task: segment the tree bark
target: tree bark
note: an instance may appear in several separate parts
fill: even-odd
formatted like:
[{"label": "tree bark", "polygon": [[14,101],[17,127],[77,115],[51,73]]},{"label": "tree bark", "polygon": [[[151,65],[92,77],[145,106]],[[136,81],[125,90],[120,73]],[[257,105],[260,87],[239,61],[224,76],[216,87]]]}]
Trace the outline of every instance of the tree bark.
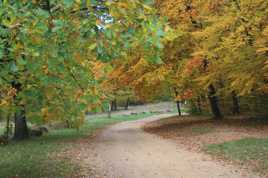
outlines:
[{"label": "tree bark", "polygon": [[202,108],[201,101],[201,97],[198,97],[197,100],[198,112],[201,113],[202,113]]},{"label": "tree bark", "polygon": [[111,104],[109,102],[108,108],[107,115],[108,113],[108,118],[111,118],[111,110],[112,112]]},{"label": "tree bark", "polygon": [[125,110],[128,110],[129,104],[129,98],[127,98],[126,105],[125,106]]},{"label": "tree bark", "polygon": [[236,92],[233,91],[232,94],[233,107],[232,110],[233,114],[236,115],[240,114],[240,108],[239,99],[236,93]]},{"label": "tree bark", "polygon": [[[15,113],[15,130],[13,139],[17,140],[21,140],[29,138],[29,134],[27,124],[26,116],[25,112],[25,108],[24,105],[20,105],[19,103],[19,99],[15,96],[14,97],[15,104],[17,107],[17,111]],[[13,81],[12,83],[13,89],[14,87],[17,91],[18,94],[21,91],[22,87],[21,83],[17,82],[18,81]]]},{"label": "tree bark", "polygon": [[214,119],[216,119],[217,120],[222,118],[222,115],[219,107],[218,98],[216,95],[216,90],[214,86],[212,85],[211,84],[208,88],[208,97],[210,102],[211,110],[213,114]]},{"label": "tree bark", "polygon": [[66,119],[66,128],[71,128],[71,125],[68,119]]},{"label": "tree bark", "polygon": [[[182,116],[180,104],[180,101],[176,100],[178,101],[176,101],[177,109],[179,116]],[[178,96],[178,90],[177,92],[176,88],[174,88],[175,95]]]},{"label": "tree bark", "polygon": [[182,116],[180,104],[180,101],[176,101],[177,107],[177,109],[179,116]]},{"label": "tree bark", "polygon": [[28,129],[25,115],[25,111],[22,110],[21,112],[16,112],[15,115],[15,131],[13,139],[18,140],[23,140],[29,138],[29,133]]},{"label": "tree bark", "polygon": [[116,112],[117,110],[117,100],[115,98],[114,103],[114,108]]},{"label": "tree bark", "polygon": [[117,111],[117,101],[118,100],[114,99],[111,104],[112,105],[111,108],[112,111]]},{"label": "tree bark", "polygon": [[111,108],[111,111],[114,111],[114,102],[112,100],[110,104]]}]

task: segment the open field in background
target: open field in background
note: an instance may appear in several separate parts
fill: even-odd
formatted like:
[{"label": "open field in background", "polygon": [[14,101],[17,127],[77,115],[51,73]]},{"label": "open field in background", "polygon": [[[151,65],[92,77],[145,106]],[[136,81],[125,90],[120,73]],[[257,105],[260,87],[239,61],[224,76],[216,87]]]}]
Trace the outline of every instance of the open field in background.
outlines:
[{"label": "open field in background", "polygon": [[108,118],[104,116],[98,117],[90,117],[79,131],[72,129],[64,129],[50,130],[48,134],[42,137],[29,140],[17,143],[18,142],[11,142],[9,145],[0,147],[1,158],[0,161],[0,168],[1,178],[17,177],[22,178],[52,177],[62,178],[66,178],[66,176],[76,176],[74,175],[80,168],[67,157],[65,157],[63,153],[76,144],[76,140],[88,137],[93,134],[96,130],[118,122],[135,120],[151,116],[151,113],[142,113],[134,115],[120,115],[112,116],[112,118]]},{"label": "open field in background", "polygon": [[[133,106],[129,106],[128,110],[120,109],[120,107],[118,111],[114,111],[113,110],[112,115],[116,116],[119,115],[131,115],[146,113],[164,113],[168,112],[173,113],[177,112],[176,103],[174,102],[162,102],[160,103],[155,103],[140,105]],[[98,113],[94,114],[90,114],[89,113],[88,118],[97,117],[103,117],[107,116],[107,113]]]},{"label": "open field in background", "polygon": [[268,121],[264,119],[258,119],[239,117],[234,117],[226,119],[222,121],[214,121],[207,117],[192,117],[174,117],[157,121],[146,125],[144,130],[150,133],[156,134],[164,138],[171,139],[181,146],[193,152],[204,152],[212,155],[215,159],[224,160],[231,163],[237,164],[243,168],[252,170],[257,172],[264,176],[268,176]]}]

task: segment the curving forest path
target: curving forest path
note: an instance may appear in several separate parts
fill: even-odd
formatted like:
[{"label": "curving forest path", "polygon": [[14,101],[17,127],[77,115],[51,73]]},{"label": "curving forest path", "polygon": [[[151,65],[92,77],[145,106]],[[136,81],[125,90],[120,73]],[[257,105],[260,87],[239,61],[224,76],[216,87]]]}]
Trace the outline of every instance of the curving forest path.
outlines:
[{"label": "curving forest path", "polygon": [[81,151],[79,155],[83,158],[81,163],[85,166],[85,170],[90,170],[85,177],[114,178],[247,178],[253,178],[258,176],[243,173],[239,170],[232,166],[228,166],[214,161],[208,156],[201,153],[196,153],[185,150],[171,141],[160,138],[143,131],[142,126],[148,122],[171,116],[173,114],[161,114],[163,115],[154,116],[141,120],[121,123],[111,126],[97,134],[93,142]]}]

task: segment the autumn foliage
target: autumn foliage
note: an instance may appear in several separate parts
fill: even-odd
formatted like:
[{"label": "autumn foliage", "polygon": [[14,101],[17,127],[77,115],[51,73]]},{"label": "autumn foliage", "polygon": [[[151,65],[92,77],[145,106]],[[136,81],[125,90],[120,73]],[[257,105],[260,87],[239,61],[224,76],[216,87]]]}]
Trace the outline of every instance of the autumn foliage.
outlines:
[{"label": "autumn foliage", "polygon": [[158,0],[154,2],[149,0],[92,1],[62,0],[58,1],[48,0],[24,1],[0,1],[1,10],[0,31],[0,108],[2,115],[12,117],[18,120],[25,119],[34,122],[49,122],[57,120],[66,121],[77,128],[82,124],[85,112],[93,112],[107,108],[107,104],[119,97],[127,98],[132,97],[145,101],[151,101],[164,96],[170,97],[179,102],[185,100],[191,101],[192,105],[200,110],[210,108],[215,117],[220,117],[225,113],[238,113],[243,109],[252,112],[259,112],[258,108],[263,108],[262,112],[267,110],[268,72],[268,0],[217,0]]}]

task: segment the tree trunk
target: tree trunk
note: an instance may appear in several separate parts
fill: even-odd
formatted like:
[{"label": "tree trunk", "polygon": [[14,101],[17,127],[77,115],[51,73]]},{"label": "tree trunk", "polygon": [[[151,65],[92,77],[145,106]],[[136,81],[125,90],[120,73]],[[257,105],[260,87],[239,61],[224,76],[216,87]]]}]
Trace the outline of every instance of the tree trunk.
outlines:
[{"label": "tree trunk", "polygon": [[114,111],[114,101],[112,101],[111,104],[111,111]]},{"label": "tree trunk", "polygon": [[71,128],[71,125],[68,119],[66,121],[66,128]]},{"label": "tree trunk", "polygon": [[198,97],[197,100],[198,112],[201,113],[202,113],[202,108],[201,101],[201,97]]},{"label": "tree trunk", "polygon": [[[180,101],[177,100],[176,102],[177,106],[177,109],[179,116],[182,116],[180,104]],[[176,88],[174,88],[175,95],[177,98],[178,94],[178,90],[177,92]]]},{"label": "tree trunk", "polygon": [[111,118],[111,113],[112,107],[111,109],[111,104],[109,102],[108,108],[108,112],[107,110],[108,116],[108,118]]},{"label": "tree trunk", "polygon": [[233,114],[236,115],[240,114],[240,110],[239,99],[236,93],[236,92],[233,91],[232,94],[233,107],[232,110]]},{"label": "tree trunk", "polygon": [[117,100],[115,98],[114,103],[114,108],[116,112],[117,110]]},{"label": "tree trunk", "polygon": [[16,140],[21,140],[29,138],[29,133],[26,120],[25,112],[23,111],[19,112],[16,112],[15,115],[15,130],[14,137],[12,137]]},{"label": "tree trunk", "polygon": [[178,112],[179,116],[182,116],[180,104],[180,101],[176,101],[177,107]]},{"label": "tree trunk", "polygon": [[125,106],[125,110],[128,110],[129,104],[129,98],[127,98],[126,105]]},{"label": "tree trunk", "polygon": [[112,105],[111,108],[112,111],[117,111],[117,101],[118,100],[114,99],[111,104]]},{"label": "tree trunk", "polygon": [[216,90],[214,86],[212,85],[211,84],[208,88],[208,97],[210,102],[211,108],[212,114],[213,112],[214,119],[221,119],[222,117],[222,115],[219,107],[218,98],[216,95]]},{"label": "tree trunk", "polygon": [[[25,109],[24,105],[20,105],[19,102],[19,98],[18,98],[15,96],[14,95],[15,104],[18,108],[16,109],[18,109],[15,113],[15,130],[13,139],[18,140],[22,140],[28,138],[29,138],[29,134],[27,124],[26,118]],[[14,81],[13,80],[12,85],[17,91],[18,94],[20,92],[22,87],[21,83],[17,82],[18,81]]]}]

